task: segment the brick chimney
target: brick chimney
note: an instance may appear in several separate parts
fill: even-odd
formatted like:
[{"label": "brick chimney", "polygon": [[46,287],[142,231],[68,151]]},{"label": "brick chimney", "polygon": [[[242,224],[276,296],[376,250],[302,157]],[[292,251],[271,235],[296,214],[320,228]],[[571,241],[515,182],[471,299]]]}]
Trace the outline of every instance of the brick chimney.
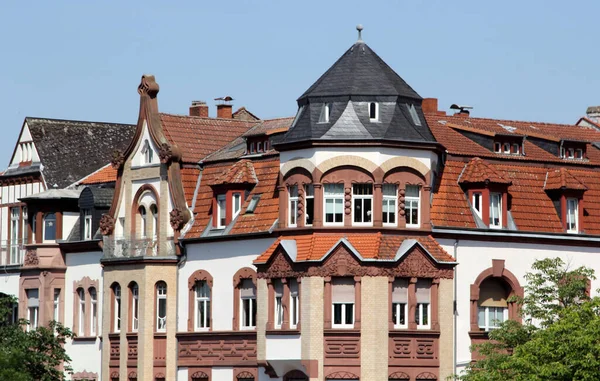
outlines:
[{"label": "brick chimney", "polygon": [[209,115],[208,107],[206,103],[207,102],[202,101],[192,101],[192,103],[189,109],[189,116],[208,117]]},{"label": "brick chimney", "polygon": [[591,106],[587,108],[586,112],[587,118],[597,123],[600,122],[600,106]]},{"label": "brick chimney", "polygon": [[232,105],[230,104],[218,104],[217,107],[217,118],[231,119],[233,118],[232,111]]},{"label": "brick chimney", "polygon": [[422,102],[422,111],[425,113],[437,113],[438,111],[438,99],[436,98],[424,98]]}]

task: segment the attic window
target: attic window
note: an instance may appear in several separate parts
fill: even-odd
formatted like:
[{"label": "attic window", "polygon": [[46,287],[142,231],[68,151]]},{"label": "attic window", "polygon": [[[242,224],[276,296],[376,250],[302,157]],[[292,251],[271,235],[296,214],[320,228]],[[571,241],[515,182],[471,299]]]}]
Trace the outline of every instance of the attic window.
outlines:
[{"label": "attic window", "polygon": [[153,161],[153,152],[152,148],[151,148],[148,140],[146,139],[143,146],[142,153],[144,156],[144,164],[151,164]]},{"label": "attic window", "polygon": [[255,153],[255,146],[254,142],[251,142],[249,148],[250,146],[249,150],[249,153]]},{"label": "attic window", "polygon": [[495,142],[494,145],[494,152],[499,153],[501,153],[501,143],[497,142]]},{"label": "attic window", "polygon": [[510,143],[504,143],[503,146],[503,152],[507,154],[510,154],[510,145],[511,147]]},{"label": "attic window", "polygon": [[329,103],[324,103],[321,109],[321,111],[319,119],[319,123],[325,123],[329,122],[332,105]]},{"label": "attic window", "polygon": [[375,122],[379,121],[379,104],[376,102],[370,102],[369,105],[369,117],[371,122]]},{"label": "attic window", "polygon": [[410,106],[407,106],[412,119],[414,124],[417,126],[421,126],[421,122],[414,105],[411,104]]},{"label": "attic window", "polygon": [[254,196],[251,200],[246,210],[246,213],[254,213],[258,203],[260,199],[260,196]]},{"label": "attic window", "polygon": [[259,141],[258,143],[257,141],[257,152],[263,152],[262,144],[263,143]]},{"label": "attic window", "polygon": [[577,143],[565,142],[563,146],[561,146],[560,150],[560,154],[561,158],[565,159],[576,160],[583,160],[585,157],[585,145],[582,143]]}]

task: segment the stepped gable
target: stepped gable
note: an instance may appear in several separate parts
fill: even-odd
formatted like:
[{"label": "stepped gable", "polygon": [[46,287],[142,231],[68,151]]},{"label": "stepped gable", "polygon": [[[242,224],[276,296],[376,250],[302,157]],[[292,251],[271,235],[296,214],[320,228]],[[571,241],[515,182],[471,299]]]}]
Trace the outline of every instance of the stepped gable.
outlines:
[{"label": "stepped gable", "polygon": [[552,170],[547,172],[546,183],[545,181],[544,190],[559,190],[563,189],[574,190],[587,190],[587,187],[579,180],[574,176],[565,168],[559,168],[561,169]]}]

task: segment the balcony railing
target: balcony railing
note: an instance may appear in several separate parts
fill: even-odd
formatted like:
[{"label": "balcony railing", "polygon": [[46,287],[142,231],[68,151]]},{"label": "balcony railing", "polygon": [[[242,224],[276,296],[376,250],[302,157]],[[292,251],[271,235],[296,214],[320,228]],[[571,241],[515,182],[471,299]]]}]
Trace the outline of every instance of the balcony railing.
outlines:
[{"label": "balcony railing", "polygon": [[24,259],[26,250],[22,240],[21,239],[14,241],[4,240],[0,241],[0,266],[15,265],[19,265],[23,264]]},{"label": "balcony railing", "polygon": [[104,243],[103,248],[104,258],[132,258],[145,257],[168,256],[176,255],[175,245],[172,237],[162,242],[155,239],[146,239],[114,238],[105,236],[103,241]]}]

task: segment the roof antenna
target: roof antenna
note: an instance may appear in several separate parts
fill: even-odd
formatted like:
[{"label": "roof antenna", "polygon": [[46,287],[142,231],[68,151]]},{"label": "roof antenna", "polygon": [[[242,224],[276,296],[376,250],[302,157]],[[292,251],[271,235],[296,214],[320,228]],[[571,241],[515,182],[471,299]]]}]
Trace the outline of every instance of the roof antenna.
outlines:
[{"label": "roof antenna", "polygon": [[362,34],[361,33],[363,29],[363,28],[362,24],[358,24],[356,27],[356,28],[358,32],[358,41],[356,42],[363,42],[362,38]]}]

